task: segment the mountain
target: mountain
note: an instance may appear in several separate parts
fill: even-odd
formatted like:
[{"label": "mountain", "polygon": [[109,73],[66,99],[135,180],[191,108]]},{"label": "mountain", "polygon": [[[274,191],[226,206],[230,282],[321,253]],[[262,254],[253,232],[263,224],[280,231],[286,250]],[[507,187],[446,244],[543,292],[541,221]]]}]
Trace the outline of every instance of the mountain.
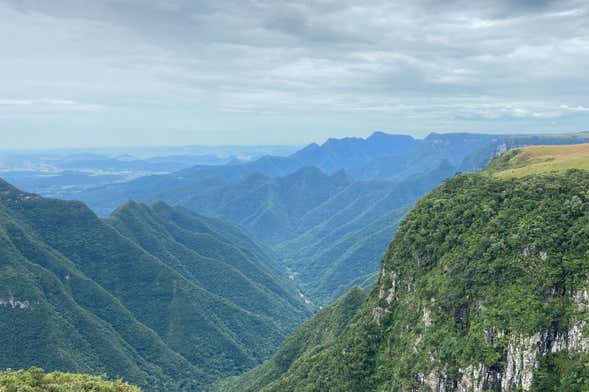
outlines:
[{"label": "mountain", "polygon": [[272,249],[281,267],[280,275],[290,277],[307,300],[323,305],[331,302],[354,285],[369,286],[375,281],[381,255],[392,236],[400,219],[417,199],[459,171],[477,171],[494,156],[508,148],[537,144],[568,144],[589,141],[589,134],[535,135],[439,134],[433,133],[421,140],[407,136],[376,133],[367,138],[331,139],[321,145],[313,144],[287,157],[266,156],[248,163],[213,166],[200,165],[171,174],[143,177],[126,183],[109,185],[69,194],[67,198],[80,199],[87,203],[99,214],[110,214],[113,209],[131,199],[151,204],[159,200],[175,206],[181,206],[201,214],[219,216],[240,226],[259,242]]},{"label": "mountain", "polygon": [[274,245],[282,263],[288,268],[305,294],[321,304],[331,303],[354,285],[371,285],[361,283],[367,280],[373,282],[383,253],[391,239],[400,220],[417,199],[441,182],[455,174],[454,168],[448,162],[443,162],[431,172],[398,182],[369,181],[353,182],[329,199],[309,211],[301,218],[295,235]]},{"label": "mountain", "polygon": [[[496,155],[511,148],[539,144],[573,144],[589,142],[589,133],[543,135],[502,135],[455,133],[442,134],[432,133],[422,140],[403,135],[393,135],[377,132],[367,138],[330,139],[321,145],[312,144],[286,157],[269,155],[244,163],[220,165],[198,165],[167,174],[146,176],[130,181],[100,185],[90,189],[60,189],[59,197],[84,201],[100,215],[109,215],[114,209],[130,200],[148,202],[162,200],[171,202],[189,197],[195,189],[221,183],[238,182],[252,175],[263,175],[267,177],[286,177],[303,168],[315,167],[330,175],[344,170],[350,181],[367,180],[384,180],[399,181],[430,172],[445,161],[456,167],[456,171],[479,171]],[[22,184],[31,188],[37,186],[30,179]]]},{"label": "mountain", "polygon": [[122,183],[148,175],[165,174],[175,172],[198,165],[235,165],[253,161],[269,154],[274,154],[279,157],[291,154],[297,150],[297,146],[271,146],[189,146],[167,147],[137,147],[94,149],[85,151],[76,149],[25,151],[9,151],[5,150],[0,152],[0,171],[2,178],[19,188],[48,197],[61,198],[89,189],[116,183]]},{"label": "mountain", "polygon": [[349,170],[349,175],[354,178],[368,180],[372,179],[391,180],[402,180],[431,171],[442,162],[447,162],[458,170],[464,160],[483,147],[496,142],[503,137],[496,135],[457,133],[443,134],[431,133],[412,148],[403,150],[395,154],[389,154],[385,156],[376,157],[362,166]]},{"label": "mountain", "polygon": [[399,220],[416,199],[445,179],[454,175],[454,169],[448,162],[443,162],[431,172],[400,182],[371,181],[353,182],[341,171],[329,176],[316,168],[303,168],[288,176],[273,178],[259,174],[250,176],[241,181],[228,183],[222,182],[196,188],[182,199],[176,198],[172,202],[206,215],[219,215],[243,227],[257,239],[272,246],[282,267],[288,270],[289,277],[298,284],[303,293],[313,301],[323,304],[331,302],[353,286],[371,277],[377,271],[380,257],[390,239]]},{"label": "mountain", "polygon": [[412,137],[407,135],[391,135],[380,132],[376,132],[367,138],[355,138],[329,139],[324,144],[320,145],[313,143],[290,156],[290,159],[298,162],[302,166],[313,166],[318,168],[327,173],[334,173],[340,170],[344,169],[348,170],[354,168],[363,166],[374,160],[382,157],[400,154],[404,152],[413,150],[420,142]]},{"label": "mountain", "polygon": [[264,251],[232,225],[217,219],[203,217],[182,209],[170,207],[161,201],[151,206],[131,202],[116,210],[106,221],[125,237],[131,239],[147,251],[181,274],[188,280],[196,283],[211,293],[228,300],[245,310],[254,314],[261,315],[274,322],[281,332],[279,336],[290,330],[300,322],[303,311],[300,300],[287,290],[288,285],[279,278],[279,271]]},{"label": "mountain", "polygon": [[101,220],[82,203],[48,199],[21,191],[4,182],[0,184],[0,368],[28,368],[36,365],[46,369],[90,373],[106,373],[110,377],[122,377],[151,391],[199,390],[219,378],[244,371],[271,355],[280,342],[308,315],[308,309],[298,297],[277,275],[274,264],[264,250],[227,222],[203,217],[159,203],[150,207],[133,202],[121,207],[109,219]]},{"label": "mountain", "polygon": [[374,159],[392,154],[398,154],[406,150],[412,150],[420,141],[406,135],[390,135],[378,132],[365,139],[361,138],[330,139],[322,145],[312,144],[286,157],[276,156],[265,156],[248,163],[220,165],[197,165],[171,174],[146,176],[123,184],[110,184],[79,192],[73,192],[63,197],[83,200],[100,215],[107,215],[118,206],[131,199],[143,201],[168,200],[169,195],[185,196],[190,194],[192,189],[214,183],[239,181],[253,175],[263,175],[267,177],[281,177],[288,176],[301,169],[308,167],[315,167],[328,174],[333,174],[345,169],[350,169],[364,165]]},{"label": "mountain", "polygon": [[259,174],[252,175],[239,182],[227,183],[194,189],[182,199],[176,199],[175,202],[189,209],[203,214],[220,215],[250,230],[259,239],[271,243],[291,237],[297,229],[298,219],[315,206],[319,205],[335,195],[347,186],[350,182],[342,171],[330,176],[325,174],[316,168],[310,167],[301,169],[290,175],[283,177],[269,177]]},{"label": "mountain", "polygon": [[[578,159],[574,155],[587,150],[586,146],[553,148],[522,148],[496,158],[483,173],[460,175],[444,183],[417,203],[415,207],[403,220],[384,257],[378,283],[337,337],[314,349],[300,352],[284,372],[268,372],[272,361],[227,384],[227,390],[245,390],[250,384],[263,391],[378,391],[387,390],[484,391],[586,391],[589,387],[589,338],[586,328],[589,317],[589,208],[589,171],[584,170],[588,158]],[[320,328],[304,334],[311,341]],[[313,318],[304,325],[313,325]]]},{"label": "mountain", "polygon": [[417,199],[459,171],[479,171],[481,165],[509,147],[538,144],[567,144],[589,141],[588,134],[537,135],[433,134],[423,139],[414,139],[408,136],[376,133],[366,139],[358,138],[330,139],[322,145],[313,144],[287,157],[265,157],[243,165],[198,166],[169,175],[145,177],[128,183],[110,185],[71,196],[87,201],[97,212],[106,212],[131,198],[150,203],[161,200],[202,214],[220,216],[242,227],[257,240],[272,248],[288,275],[311,301],[321,304],[330,303],[354,285],[368,286],[374,281],[381,256],[392,236],[400,219]]}]

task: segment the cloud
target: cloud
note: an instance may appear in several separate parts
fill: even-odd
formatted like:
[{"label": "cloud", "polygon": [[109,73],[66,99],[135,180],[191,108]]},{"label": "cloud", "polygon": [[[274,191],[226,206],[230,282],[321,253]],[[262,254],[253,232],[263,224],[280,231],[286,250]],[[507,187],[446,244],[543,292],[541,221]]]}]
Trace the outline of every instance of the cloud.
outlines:
[{"label": "cloud", "polygon": [[[3,99],[0,104],[1,113],[50,112],[85,112],[89,114],[75,127],[126,127],[153,135],[154,140],[166,140],[157,134],[169,126],[200,130],[243,130],[243,140],[275,141],[298,126],[301,130],[301,143],[311,136],[320,139],[339,129],[359,133],[372,131],[371,127],[397,131],[442,127],[465,131],[489,126],[511,131],[514,127],[545,128],[546,120],[565,119],[572,130],[585,127],[589,97],[589,5],[586,1],[568,0],[559,1],[459,0],[446,1],[334,0],[171,0],[167,1],[109,0],[82,2],[74,0],[3,0],[0,4],[0,43],[4,58],[0,67]],[[63,119],[55,123],[53,128],[75,126]],[[28,100],[21,97],[53,97],[57,101]],[[91,113],[109,107],[110,116]],[[131,140],[141,132],[129,130]],[[257,133],[246,130],[251,125]]]},{"label": "cloud", "polygon": [[102,105],[78,102],[66,99],[44,98],[46,99],[24,99],[0,98],[0,113],[6,114],[25,115],[48,113],[71,112],[94,112],[106,110],[106,106]]}]

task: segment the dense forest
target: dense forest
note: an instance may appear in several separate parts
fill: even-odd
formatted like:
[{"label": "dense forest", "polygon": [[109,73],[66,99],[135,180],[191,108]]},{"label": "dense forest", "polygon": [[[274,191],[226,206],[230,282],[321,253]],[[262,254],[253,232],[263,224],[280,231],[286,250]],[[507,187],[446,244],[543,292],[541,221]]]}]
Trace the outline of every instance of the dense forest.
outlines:
[{"label": "dense forest", "polygon": [[222,377],[243,372],[270,356],[280,344],[312,311],[281,276],[265,250],[252,241],[237,228],[221,220],[203,217],[160,203],[150,207],[133,202],[121,207],[107,220],[100,219],[82,203],[48,199],[20,191],[5,182],[0,185],[0,368],[24,369],[34,366],[52,370],[106,374],[110,378],[121,377],[150,390],[183,390],[198,389]]},{"label": "dense forest", "polygon": [[0,136],[0,392],[589,392],[589,0],[360,0],[0,0]]}]

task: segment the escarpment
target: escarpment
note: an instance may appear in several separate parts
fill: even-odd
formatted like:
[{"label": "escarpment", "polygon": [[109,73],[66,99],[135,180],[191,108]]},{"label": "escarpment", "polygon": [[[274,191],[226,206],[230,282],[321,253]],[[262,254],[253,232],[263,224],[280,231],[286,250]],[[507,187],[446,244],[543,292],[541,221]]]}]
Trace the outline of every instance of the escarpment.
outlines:
[{"label": "escarpment", "polygon": [[383,260],[379,281],[367,299],[336,341],[317,350],[300,356],[285,374],[264,386],[266,391],[482,391],[588,390],[589,372],[585,365],[589,360],[589,335],[587,329],[589,302],[589,171],[571,170],[562,173],[535,175],[509,179],[500,179],[486,173],[461,175],[447,181],[420,201],[403,221]]}]

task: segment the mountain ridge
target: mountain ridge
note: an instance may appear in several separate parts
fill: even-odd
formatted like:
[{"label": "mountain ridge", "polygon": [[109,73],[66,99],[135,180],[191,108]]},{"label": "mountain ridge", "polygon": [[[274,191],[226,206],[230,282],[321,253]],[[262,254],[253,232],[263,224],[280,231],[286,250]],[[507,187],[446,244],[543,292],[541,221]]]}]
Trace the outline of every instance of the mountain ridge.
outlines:
[{"label": "mountain ridge", "polygon": [[[0,255],[0,368],[26,368],[40,366],[49,370],[63,370],[91,373],[106,373],[112,377],[122,377],[152,391],[200,389],[221,377],[244,371],[269,356],[277,345],[309,314],[309,309],[295,293],[276,276],[268,256],[236,228],[224,237],[218,234],[230,225],[158,203],[153,208],[133,202],[123,207],[109,220],[101,220],[81,202],[48,199],[20,191],[5,182],[0,182],[0,241],[2,245]],[[188,273],[184,267],[208,274],[208,278]],[[243,288],[249,295],[245,300],[238,294]],[[146,244],[155,238],[159,241],[151,248]],[[223,279],[229,279],[232,285],[223,285]]]}]

